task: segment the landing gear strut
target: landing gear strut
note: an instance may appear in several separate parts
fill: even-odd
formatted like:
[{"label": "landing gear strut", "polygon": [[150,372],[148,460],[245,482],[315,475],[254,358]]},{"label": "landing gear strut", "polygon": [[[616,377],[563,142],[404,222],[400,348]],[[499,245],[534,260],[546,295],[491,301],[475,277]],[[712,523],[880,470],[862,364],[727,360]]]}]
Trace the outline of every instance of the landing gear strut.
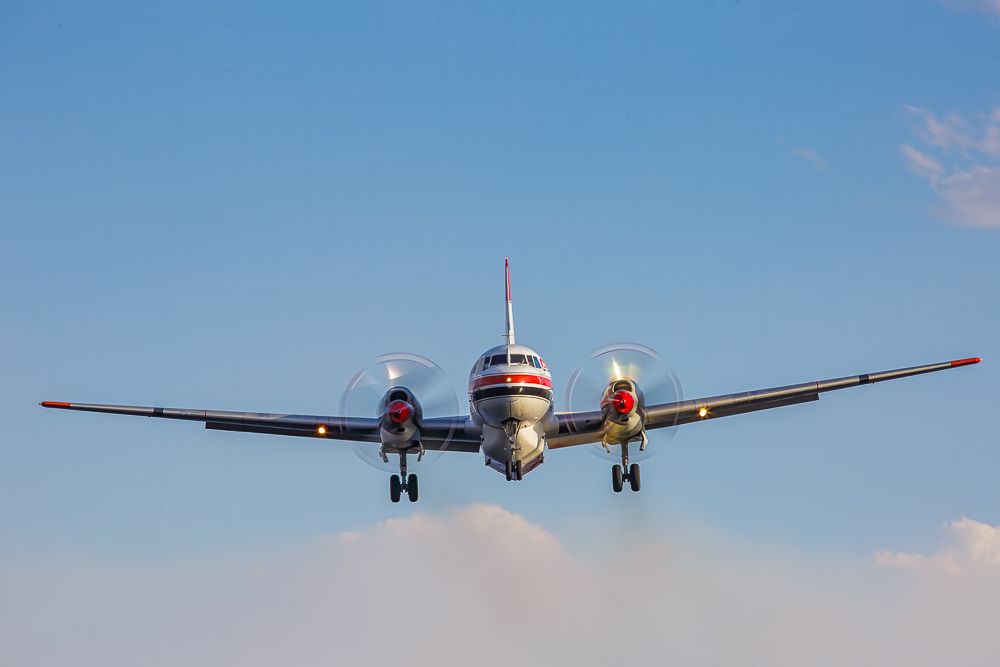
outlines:
[{"label": "landing gear strut", "polygon": [[393,474],[390,478],[390,501],[397,504],[400,500],[402,492],[405,492],[412,503],[418,501],[418,485],[417,476],[414,474],[407,475],[407,454],[405,450],[399,451],[400,463],[400,475]]},{"label": "landing gear strut", "polygon": [[508,460],[505,465],[505,476],[507,481],[516,480],[523,480],[522,465],[522,460],[512,461]]},{"label": "landing gear strut", "polygon": [[629,464],[628,442],[620,443],[621,451],[621,465],[617,464],[613,465],[612,470],[612,487],[614,492],[618,493],[622,491],[624,487],[624,482],[628,480],[630,488],[633,492],[637,492],[641,489],[640,478],[640,470],[639,465],[635,463]]}]

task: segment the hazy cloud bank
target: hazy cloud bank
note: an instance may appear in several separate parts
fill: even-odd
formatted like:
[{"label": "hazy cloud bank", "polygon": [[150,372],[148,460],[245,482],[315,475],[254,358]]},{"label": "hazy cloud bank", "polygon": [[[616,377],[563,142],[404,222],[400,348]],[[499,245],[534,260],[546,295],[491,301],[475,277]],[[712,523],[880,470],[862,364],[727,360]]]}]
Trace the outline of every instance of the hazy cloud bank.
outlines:
[{"label": "hazy cloud bank", "polygon": [[682,528],[667,539],[619,540],[615,532],[595,525],[595,533],[616,536],[573,551],[546,529],[496,506],[473,505],[441,514],[418,514],[358,532],[336,535],[278,553],[241,553],[183,562],[6,567],[0,580],[0,663],[23,665],[384,665],[389,663],[446,665],[553,664],[606,665],[620,659],[658,664],[823,664],[996,665],[995,623],[1000,607],[1000,528],[965,519],[948,525],[942,550],[929,554],[883,553],[855,561],[742,544]]}]

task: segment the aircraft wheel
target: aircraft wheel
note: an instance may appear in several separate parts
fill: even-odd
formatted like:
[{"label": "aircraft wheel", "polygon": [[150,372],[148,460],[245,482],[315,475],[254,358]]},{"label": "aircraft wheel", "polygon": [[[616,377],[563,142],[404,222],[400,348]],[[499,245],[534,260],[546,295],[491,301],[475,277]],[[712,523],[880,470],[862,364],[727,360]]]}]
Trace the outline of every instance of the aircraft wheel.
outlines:
[{"label": "aircraft wheel", "polygon": [[640,469],[638,464],[633,463],[629,468],[629,481],[632,492],[638,492],[640,489]]},{"label": "aircraft wheel", "polygon": [[418,487],[417,476],[414,474],[410,474],[407,481],[406,488],[407,494],[410,502],[416,502],[418,499]]},{"label": "aircraft wheel", "polygon": [[515,479],[519,480],[519,481],[523,479],[522,466],[522,461],[519,460],[514,463],[514,475]]},{"label": "aircraft wheel", "polygon": [[622,491],[624,486],[623,471],[621,465],[615,464],[612,468],[612,485],[614,492],[618,493]]},{"label": "aircraft wheel", "polygon": [[507,460],[505,468],[505,474],[507,482],[513,480],[513,463]]},{"label": "aircraft wheel", "polygon": [[394,473],[390,478],[390,496],[391,502],[396,503],[400,502],[401,490],[401,484],[400,477]]}]

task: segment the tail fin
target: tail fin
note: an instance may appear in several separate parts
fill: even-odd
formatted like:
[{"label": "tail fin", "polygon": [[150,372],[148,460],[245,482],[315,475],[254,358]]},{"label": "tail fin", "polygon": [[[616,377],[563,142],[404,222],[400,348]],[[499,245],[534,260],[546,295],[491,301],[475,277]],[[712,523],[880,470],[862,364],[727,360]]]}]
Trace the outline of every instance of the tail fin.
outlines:
[{"label": "tail fin", "polygon": [[510,289],[510,281],[509,258],[505,258],[505,268],[506,288],[505,292],[506,304],[506,329],[505,336],[507,345],[515,345],[514,325]]}]

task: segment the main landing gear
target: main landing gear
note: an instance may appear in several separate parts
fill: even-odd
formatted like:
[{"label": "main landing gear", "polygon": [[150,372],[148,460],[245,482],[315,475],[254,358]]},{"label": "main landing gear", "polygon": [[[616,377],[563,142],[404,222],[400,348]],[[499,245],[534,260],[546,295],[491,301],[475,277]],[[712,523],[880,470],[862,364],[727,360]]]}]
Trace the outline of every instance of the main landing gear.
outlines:
[{"label": "main landing gear", "polygon": [[624,487],[624,482],[628,480],[630,488],[633,492],[637,492],[641,489],[640,472],[639,464],[633,463],[629,466],[628,443],[626,442],[621,444],[621,455],[622,463],[613,465],[612,470],[612,487],[614,492],[618,493],[622,491]]},{"label": "main landing gear", "polygon": [[399,503],[402,492],[406,493],[410,502],[416,502],[418,499],[418,485],[417,476],[414,474],[407,475],[406,451],[400,451],[400,475],[393,474],[390,478],[390,498],[392,503]]}]

